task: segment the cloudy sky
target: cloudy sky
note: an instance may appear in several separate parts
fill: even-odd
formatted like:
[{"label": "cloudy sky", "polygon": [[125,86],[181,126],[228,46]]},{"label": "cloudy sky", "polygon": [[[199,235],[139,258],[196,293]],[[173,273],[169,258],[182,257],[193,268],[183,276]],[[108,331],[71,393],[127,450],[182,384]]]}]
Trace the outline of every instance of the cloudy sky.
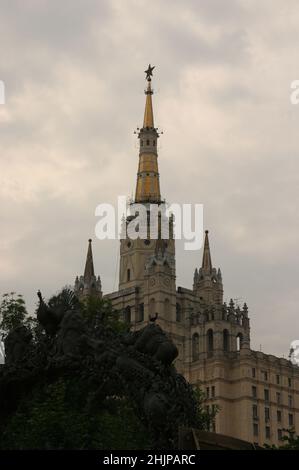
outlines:
[{"label": "cloudy sky", "polygon": [[[213,263],[222,269],[226,299],[232,297],[248,303],[251,320],[252,347],[268,352],[287,356],[291,340],[299,338],[299,225],[298,208],[299,186],[299,107],[290,103],[290,83],[299,77],[299,9],[297,0],[184,0],[64,0],[2,0],[0,16],[1,59],[0,76],[6,87],[6,104],[0,107],[0,292],[15,291],[24,295],[30,311],[34,311],[38,287],[48,297],[83,272],[88,237],[94,238],[95,208],[101,202],[116,202],[117,195],[131,195],[134,191],[139,152],[133,130],[142,124],[144,101],[144,70],[149,62],[156,65],[154,81],[154,102],[156,123],[165,133],[160,139],[159,162],[162,194],[171,202],[195,202],[204,204],[205,227],[209,229]],[[117,287],[118,242],[93,240],[96,271],[101,275],[104,292],[108,292]],[[177,246],[177,285],[191,287],[195,265],[200,265],[202,253],[186,252]]]}]

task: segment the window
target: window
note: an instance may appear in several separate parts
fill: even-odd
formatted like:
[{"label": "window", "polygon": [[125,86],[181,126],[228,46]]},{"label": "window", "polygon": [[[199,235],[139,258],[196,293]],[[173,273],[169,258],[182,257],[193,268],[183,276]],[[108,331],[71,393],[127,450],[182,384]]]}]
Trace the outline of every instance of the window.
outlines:
[{"label": "window", "polygon": [[229,333],[227,329],[226,328],[223,332],[223,350],[226,352],[230,351],[229,350]]},{"label": "window", "polygon": [[283,430],[279,429],[278,428],[277,433],[278,440],[282,440],[282,431]]},{"label": "window", "polygon": [[292,397],[291,395],[288,395],[288,406],[291,407],[293,406],[293,402]]},{"label": "window", "polygon": [[176,306],[176,320],[177,322],[181,322],[182,321],[181,308],[180,304],[177,303]]},{"label": "window", "polygon": [[264,400],[268,402],[269,400],[269,390],[268,389],[264,389]]},{"label": "window", "polygon": [[294,424],[293,414],[289,414],[288,417],[289,426],[293,426]]},{"label": "window", "polygon": [[209,394],[210,390],[208,386],[206,389],[206,398],[209,399],[210,397],[210,392]]},{"label": "window", "polygon": [[126,323],[130,323],[131,321],[131,307],[129,306],[128,305],[125,309],[124,315],[124,319]]},{"label": "window", "polygon": [[208,355],[211,356],[213,355],[213,330],[209,329],[207,333],[207,347]]},{"label": "window", "polygon": [[146,145],[150,145],[150,141],[148,139],[146,142]]},{"label": "window", "polygon": [[241,351],[240,350],[242,346],[243,338],[243,336],[240,332],[237,336],[237,351]]},{"label": "window", "polygon": [[270,420],[270,409],[267,407],[265,407],[265,420],[266,422]]},{"label": "window", "polygon": [[252,368],[252,377],[255,378],[256,376],[256,369],[254,368]]},{"label": "window", "polygon": [[253,405],[252,408],[252,412],[253,418],[254,420],[258,419],[258,410],[257,405]]},{"label": "window", "polygon": [[130,269],[127,269],[127,281],[130,281]]},{"label": "window", "polygon": [[166,318],[170,315],[170,309],[171,307],[170,302],[168,298],[167,297],[164,301],[164,310]]},{"label": "window", "polygon": [[156,140],[153,140],[153,144],[154,146],[156,142],[154,141]]},{"label": "window", "polygon": [[264,381],[268,381],[268,375],[267,371],[262,371],[262,376]]},{"label": "window", "polygon": [[197,361],[199,358],[199,337],[198,333],[194,333],[192,337],[192,359],[193,361]]},{"label": "window", "polygon": [[281,422],[282,420],[282,414],[280,410],[277,410],[277,422]]},{"label": "window", "polygon": [[155,298],[151,298],[149,304],[149,309],[150,317],[151,315],[154,319],[154,317],[156,313],[156,303]]},{"label": "window", "polygon": [[288,387],[291,387],[292,386],[292,382],[291,378],[288,378]]},{"label": "window", "polygon": [[271,427],[267,426],[266,425],[265,432],[266,439],[270,439],[270,428]]},{"label": "window", "polygon": [[138,321],[141,322],[144,320],[144,305],[142,302],[140,305],[139,303],[138,314]]},{"label": "window", "polygon": [[143,147],[143,140],[141,140],[141,147]]},{"label": "window", "polygon": [[278,384],[279,386],[280,382],[280,376],[278,375],[276,375],[276,384]]},{"label": "window", "polygon": [[278,405],[281,404],[281,393],[280,392],[276,392],[277,403]]},{"label": "window", "polygon": [[254,436],[258,436],[258,425],[257,423],[253,423],[253,434]]},{"label": "window", "polygon": [[256,386],[252,386],[252,396],[253,398],[257,398],[257,390]]},{"label": "window", "polygon": [[211,395],[213,399],[215,396],[215,386],[212,386],[211,389]]}]

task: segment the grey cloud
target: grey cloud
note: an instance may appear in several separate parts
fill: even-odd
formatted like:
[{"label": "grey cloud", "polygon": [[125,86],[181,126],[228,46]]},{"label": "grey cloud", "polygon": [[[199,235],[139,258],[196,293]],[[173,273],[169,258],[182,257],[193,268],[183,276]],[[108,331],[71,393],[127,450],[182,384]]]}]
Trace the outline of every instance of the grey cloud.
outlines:
[{"label": "grey cloud", "polygon": [[[31,312],[35,307],[37,288],[48,296],[83,272],[87,239],[93,236],[95,223],[94,210],[99,202],[114,202],[119,194],[131,194],[135,185],[138,154],[132,130],[142,123],[144,99],[143,70],[149,61],[155,64],[154,95],[156,123],[163,127],[159,162],[163,195],[171,202],[203,202],[205,207],[205,224],[211,231],[213,263],[222,267],[226,296],[247,300],[250,309],[253,345],[277,354],[287,353],[288,345],[298,328],[298,256],[296,251],[299,228],[298,205],[298,157],[297,134],[299,109],[290,108],[288,96],[290,76],[294,80],[294,28],[284,32],[284,54],[277,54],[277,33],[279,29],[280,9],[270,4],[257,7],[260,2],[218,1],[156,2],[149,10],[147,1],[110,2],[86,1],[67,2],[30,0],[3,2],[0,22],[3,50],[1,78],[7,83],[7,105],[0,108],[0,292],[15,290],[24,294]],[[116,287],[118,242],[94,240],[95,269],[101,275],[105,293]],[[179,285],[191,286],[194,267],[200,265],[201,253],[183,252],[182,245],[177,243],[177,272]],[[296,19],[295,3],[289,2],[288,20],[293,25]]]}]

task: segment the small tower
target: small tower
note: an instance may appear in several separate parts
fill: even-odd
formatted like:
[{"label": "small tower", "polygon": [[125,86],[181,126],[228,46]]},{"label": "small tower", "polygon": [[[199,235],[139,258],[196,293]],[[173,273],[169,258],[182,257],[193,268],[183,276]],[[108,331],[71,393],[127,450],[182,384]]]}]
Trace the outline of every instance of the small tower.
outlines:
[{"label": "small tower", "polygon": [[220,269],[213,268],[212,264],[210,248],[209,244],[208,229],[205,232],[205,237],[203,253],[202,264],[201,268],[195,270],[194,277],[193,290],[202,303],[209,305],[222,305],[223,301],[223,290],[222,277]]},{"label": "small tower", "polygon": [[77,275],[75,282],[74,291],[77,296],[81,299],[91,296],[95,297],[102,298],[102,293],[100,276],[97,277],[95,276],[93,260],[92,247],[92,241],[90,238],[88,241],[88,248],[86,261],[85,266],[84,275],[79,277]]}]

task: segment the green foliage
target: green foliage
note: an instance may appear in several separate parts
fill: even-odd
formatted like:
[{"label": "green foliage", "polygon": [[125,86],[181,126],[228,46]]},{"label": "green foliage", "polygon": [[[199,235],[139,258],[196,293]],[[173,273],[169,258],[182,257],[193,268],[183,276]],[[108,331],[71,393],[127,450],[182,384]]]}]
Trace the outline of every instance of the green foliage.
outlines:
[{"label": "green foliage", "polygon": [[294,428],[289,428],[291,429],[283,429],[282,432],[283,430],[287,434],[282,437],[282,442],[283,440],[284,444],[279,446],[264,444],[264,448],[267,450],[299,450],[299,437],[296,433]]},{"label": "green foliage", "polygon": [[211,427],[219,410],[219,406],[215,405],[210,409],[208,410],[204,408],[205,395],[200,388],[197,387],[193,389],[194,396],[196,403],[196,424],[199,429],[204,430],[211,431]]},{"label": "green foliage", "polygon": [[0,449],[109,449],[113,450],[120,449],[145,449],[149,444],[146,431],[135,415],[133,408],[127,400],[109,396],[98,410],[90,410],[87,404],[90,398],[84,384],[78,382],[74,379],[66,379],[62,378],[53,384],[34,390],[31,397],[21,403],[17,411],[11,418],[2,431],[0,441]]},{"label": "green foliage", "polygon": [[279,449],[284,450],[299,450],[299,436],[298,436],[293,428],[284,430],[287,434],[288,435],[283,436],[282,441],[283,439],[284,443],[283,445],[279,447]]},{"label": "green foliage", "polygon": [[79,308],[80,305],[77,297],[72,290],[68,287],[64,287],[59,293],[53,296],[49,299],[48,304],[49,308],[57,311],[57,312],[62,314],[67,311],[74,311]]},{"label": "green foliage", "polygon": [[3,336],[6,336],[9,331],[15,328],[24,324],[26,320],[27,313],[24,299],[23,299],[22,295],[16,295],[14,291],[10,293],[7,293],[2,296],[2,300],[0,304],[0,328],[3,332]]},{"label": "green foliage", "polygon": [[91,296],[81,301],[81,309],[85,318],[86,318],[90,325],[96,327],[100,325],[104,325],[106,327],[110,327],[114,331],[118,333],[125,333],[128,329],[128,325],[120,319],[119,313],[113,310],[112,306],[110,301],[105,299],[100,299],[96,297]]}]

